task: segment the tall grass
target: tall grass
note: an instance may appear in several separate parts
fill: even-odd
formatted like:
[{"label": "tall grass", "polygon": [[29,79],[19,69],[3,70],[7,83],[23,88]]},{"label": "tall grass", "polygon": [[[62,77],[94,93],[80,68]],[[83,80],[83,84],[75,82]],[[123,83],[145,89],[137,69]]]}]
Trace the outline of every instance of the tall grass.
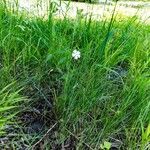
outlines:
[{"label": "tall grass", "polygon": [[[58,145],[63,145],[73,137],[76,149],[100,149],[102,142],[110,142],[112,147],[120,149],[144,149],[149,148],[149,138],[150,134],[149,130],[150,118],[150,96],[149,92],[150,88],[149,68],[150,64],[150,38],[149,34],[150,30],[150,26],[142,23],[134,18],[128,18],[118,21],[114,15],[111,20],[104,20],[96,21],[78,16],[74,19],[64,18],[66,19],[55,19],[51,12],[46,20],[36,17],[32,19],[23,14],[9,12],[4,9],[0,13],[0,66],[0,83],[1,87],[10,83],[15,80],[22,86],[24,86],[23,95],[28,97],[34,101],[28,104],[31,108],[36,103],[44,103],[46,106],[44,111],[48,112],[47,107],[52,109],[51,113],[55,114],[53,120],[58,123],[57,134]],[[78,60],[74,60],[71,55],[74,49],[78,49],[81,53],[81,58]],[[53,140],[49,139],[45,147],[52,149]],[[2,92],[0,104],[5,99],[5,93]],[[15,102],[10,99],[7,100],[13,103]],[[0,106],[0,110],[3,108]]]}]

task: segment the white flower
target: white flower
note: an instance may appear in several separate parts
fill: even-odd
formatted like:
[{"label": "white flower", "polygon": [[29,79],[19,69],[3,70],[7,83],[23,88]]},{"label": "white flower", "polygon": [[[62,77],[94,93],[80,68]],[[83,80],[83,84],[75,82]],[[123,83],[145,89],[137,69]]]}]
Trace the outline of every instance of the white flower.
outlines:
[{"label": "white flower", "polygon": [[80,51],[76,50],[75,49],[72,53],[72,57],[76,60],[80,58],[81,56]]}]

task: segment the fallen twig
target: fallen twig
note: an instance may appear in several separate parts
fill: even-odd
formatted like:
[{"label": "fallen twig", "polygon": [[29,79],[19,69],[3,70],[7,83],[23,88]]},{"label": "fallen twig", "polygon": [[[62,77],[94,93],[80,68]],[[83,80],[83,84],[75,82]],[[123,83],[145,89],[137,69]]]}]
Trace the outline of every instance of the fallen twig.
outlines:
[{"label": "fallen twig", "polygon": [[42,139],[46,139],[45,138],[49,133],[57,124],[56,122],[44,135],[43,137],[32,146],[32,150],[35,150],[33,149],[44,140]]},{"label": "fallen twig", "polygon": [[[68,132],[75,138],[79,141],[79,138],[67,129],[66,128],[67,132]],[[81,142],[91,150],[93,150],[93,148],[89,145],[83,141]]]}]

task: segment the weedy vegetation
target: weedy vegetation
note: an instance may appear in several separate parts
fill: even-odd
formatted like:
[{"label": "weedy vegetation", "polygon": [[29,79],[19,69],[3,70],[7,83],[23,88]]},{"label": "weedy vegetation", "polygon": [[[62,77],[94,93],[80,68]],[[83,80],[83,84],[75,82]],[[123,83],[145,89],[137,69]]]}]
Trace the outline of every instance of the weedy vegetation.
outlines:
[{"label": "weedy vegetation", "polygon": [[111,19],[99,20],[92,20],[92,16],[89,18],[78,16],[73,19],[65,17],[63,19],[55,18],[53,11],[49,11],[47,19],[38,17],[28,17],[25,12],[22,13],[16,10],[8,9],[4,3],[0,3],[0,8],[0,149],[54,149],[83,149],[96,150],[101,149],[144,150],[150,149],[150,69],[150,25],[142,23],[135,17],[119,20],[113,12]]}]

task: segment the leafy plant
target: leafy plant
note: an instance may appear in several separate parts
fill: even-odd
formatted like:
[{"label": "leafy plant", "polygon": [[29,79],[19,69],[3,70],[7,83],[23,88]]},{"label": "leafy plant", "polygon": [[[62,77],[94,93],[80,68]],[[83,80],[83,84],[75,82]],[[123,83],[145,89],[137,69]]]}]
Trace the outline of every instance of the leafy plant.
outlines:
[{"label": "leafy plant", "polygon": [[111,147],[111,143],[106,141],[104,141],[104,143],[100,145],[100,147],[102,150],[106,150],[104,149],[109,150],[110,150]]}]

